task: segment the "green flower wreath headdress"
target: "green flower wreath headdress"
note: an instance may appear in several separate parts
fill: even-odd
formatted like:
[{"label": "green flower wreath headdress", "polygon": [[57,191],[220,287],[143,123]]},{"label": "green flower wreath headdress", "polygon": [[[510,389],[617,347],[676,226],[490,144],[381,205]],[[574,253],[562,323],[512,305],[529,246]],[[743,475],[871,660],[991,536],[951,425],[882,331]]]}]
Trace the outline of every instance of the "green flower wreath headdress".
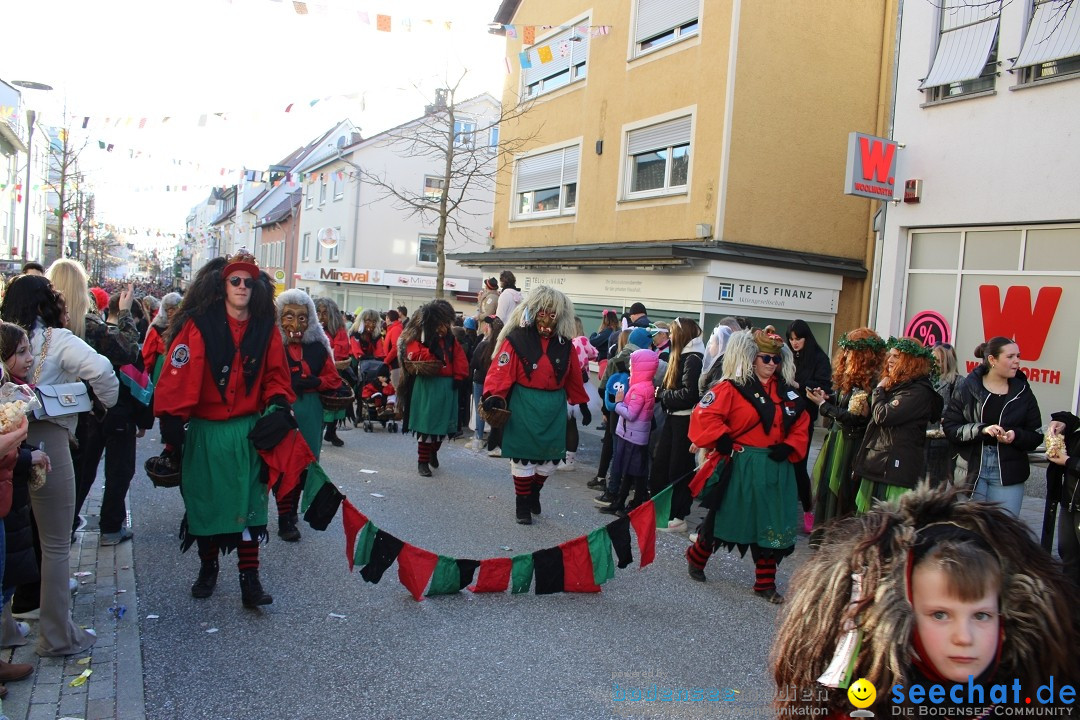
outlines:
[{"label": "green flower wreath headdress", "polygon": [[891,336],[886,347],[914,356],[927,359],[930,363],[930,374],[932,382],[936,382],[940,374],[939,369],[931,348],[927,347],[915,340],[907,337],[896,338]]},{"label": "green flower wreath headdress", "polygon": [[856,351],[868,350],[877,352],[886,350],[888,346],[885,340],[877,336],[873,336],[856,340],[852,340],[848,339],[848,333],[843,333],[836,344],[841,348],[847,350],[858,350]]}]

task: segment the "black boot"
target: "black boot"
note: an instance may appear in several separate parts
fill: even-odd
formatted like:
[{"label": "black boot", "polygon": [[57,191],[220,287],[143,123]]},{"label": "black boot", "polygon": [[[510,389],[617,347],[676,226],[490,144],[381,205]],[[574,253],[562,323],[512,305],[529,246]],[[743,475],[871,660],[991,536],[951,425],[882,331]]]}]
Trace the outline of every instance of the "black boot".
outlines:
[{"label": "black boot", "polygon": [[216,585],[219,567],[216,559],[212,561],[203,560],[200,569],[197,579],[191,588],[192,597],[201,599],[208,598],[212,595]]},{"label": "black boot", "polygon": [[428,463],[426,462],[418,462],[418,472],[420,476],[425,477],[431,477],[432,473]]},{"label": "black boot", "polygon": [[259,606],[271,604],[274,600],[262,587],[257,569],[240,571],[240,583],[243,606],[247,608],[254,608]]},{"label": "black boot", "polygon": [[537,515],[541,514],[541,509],[540,496],[541,488],[534,484],[529,497],[529,507],[532,514]]},{"label": "black boot", "polygon": [[530,504],[531,496],[525,495],[515,495],[516,505],[516,520],[518,524],[529,525],[533,524],[530,510]]},{"label": "black boot", "polygon": [[293,513],[284,514],[279,516],[279,528],[278,535],[283,541],[290,542],[297,542],[301,539],[301,535],[297,527],[297,515]]},{"label": "black boot", "polygon": [[438,451],[433,448],[432,450],[431,457],[430,462],[429,460],[430,467],[435,468],[439,468],[439,464]]},{"label": "black boot", "polygon": [[336,423],[332,421],[327,423],[326,424],[326,429],[324,435],[324,439],[336,447],[340,447],[344,445],[344,442],[336,435]]}]

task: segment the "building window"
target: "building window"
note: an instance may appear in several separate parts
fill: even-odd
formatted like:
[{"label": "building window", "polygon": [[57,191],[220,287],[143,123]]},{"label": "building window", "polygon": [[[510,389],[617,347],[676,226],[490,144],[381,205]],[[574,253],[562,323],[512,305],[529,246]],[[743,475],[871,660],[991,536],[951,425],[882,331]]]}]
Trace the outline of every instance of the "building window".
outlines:
[{"label": "building window", "polygon": [[310,256],[311,233],[304,233],[302,240],[302,249],[301,256],[303,261],[308,261]]},{"label": "building window", "polygon": [[639,56],[687,37],[698,34],[700,0],[638,0],[635,16],[635,56]]},{"label": "building window", "polygon": [[342,199],[344,194],[344,182],[339,173],[335,173],[333,180],[333,200],[337,201]]},{"label": "building window", "polygon": [[528,156],[518,160],[516,164],[516,203],[514,209],[514,219],[521,220],[542,217],[575,214],[580,146],[575,145],[557,150]]},{"label": "building window", "polygon": [[489,134],[488,149],[493,153],[497,153],[499,145],[499,125],[493,125],[489,130]]},{"label": "building window", "polygon": [[424,178],[424,198],[429,201],[433,202],[437,202],[441,200],[444,183],[444,178],[427,175]]},{"label": "building window", "polygon": [[454,145],[459,147],[470,148],[474,148],[475,140],[476,124],[474,121],[462,120],[456,120],[454,124]]},{"label": "building window", "polygon": [[627,197],[644,197],[685,192],[689,178],[689,167],[691,151],[691,115],[630,131],[627,137]]},{"label": "building window", "polygon": [[585,78],[587,71],[587,61],[589,41],[589,21],[586,17],[575,26],[561,31],[550,37],[539,41],[522,52],[527,56],[530,67],[522,69],[522,80],[523,94],[527,97],[534,97]]},{"label": "building window", "polygon": [[315,262],[320,262],[322,259],[323,251],[323,247],[322,243],[316,240],[315,245]]},{"label": "building window", "polygon": [[930,70],[920,87],[926,94],[926,102],[932,102],[994,89],[997,72],[997,50],[1001,0],[971,4],[966,0],[945,0],[940,9],[940,26],[937,50]]},{"label": "building window", "polygon": [[437,247],[437,236],[420,235],[418,239],[417,263],[423,265],[437,264],[438,260]]},{"label": "building window", "polygon": [[313,206],[314,202],[314,189],[310,183],[305,190],[305,208],[310,210]]},{"label": "building window", "polygon": [[335,227],[336,236],[338,237],[338,242],[333,247],[328,249],[328,262],[337,262],[339,258],[339,253],[342,240],[340,225],[339,227]]},{"label": "building window", "polygon": [[325,179],[322,179],[320,183],[319,198],[319,204],[320,206],[326,203],[327,189],[327,183]]},{"label": "building window", "polygon": [[1064,4],[1059,0],[1036,0],[1021,52],[1012,67],[1020,70],[1020,84],[1028,84],[1051,78],[1058,78],[1071,75],[1080,77],[1080,3],[1074,1]]}]

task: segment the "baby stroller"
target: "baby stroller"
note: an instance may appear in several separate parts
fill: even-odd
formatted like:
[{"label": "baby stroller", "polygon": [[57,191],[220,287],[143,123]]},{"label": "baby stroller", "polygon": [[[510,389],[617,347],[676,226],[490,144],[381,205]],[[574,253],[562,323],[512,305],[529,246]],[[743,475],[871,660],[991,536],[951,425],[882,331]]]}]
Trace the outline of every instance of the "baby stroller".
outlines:
[{"label": "baby stroller", "polygon": [[390,371],[386,364],[378,360],[364,360],[359,363],[360,389],[358,396],[359,410],[357,414],[359,419],[362,419],[364,432],[373,432],[375,423],[381,424],[389,433],[398,433],[398,424],[395,418],[396,395],[394,387],[389,383]]}]

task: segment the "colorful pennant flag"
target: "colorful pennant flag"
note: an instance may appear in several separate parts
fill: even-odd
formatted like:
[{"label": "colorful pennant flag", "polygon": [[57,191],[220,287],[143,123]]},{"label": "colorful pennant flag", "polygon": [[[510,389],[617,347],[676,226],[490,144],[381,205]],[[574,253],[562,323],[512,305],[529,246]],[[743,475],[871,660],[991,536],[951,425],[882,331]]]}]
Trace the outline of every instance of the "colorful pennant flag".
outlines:
[{"label": "colorful pennant flag", "polygon": [[529,25],[523,26],[522,40],[524,45],[529,46],[533,45],[535,42],[535,26]]},{"label": "colorful pennant flag", "polygon": [[391,15],[376,14],[376,30],[383,32],[391,32]]},{"label": "colorful pennant flag", "polygon": [[543,64],[550,63],[553,59],[553,54],[550,46],[544,45],[537,50],[537,54],[540,61]]}]

